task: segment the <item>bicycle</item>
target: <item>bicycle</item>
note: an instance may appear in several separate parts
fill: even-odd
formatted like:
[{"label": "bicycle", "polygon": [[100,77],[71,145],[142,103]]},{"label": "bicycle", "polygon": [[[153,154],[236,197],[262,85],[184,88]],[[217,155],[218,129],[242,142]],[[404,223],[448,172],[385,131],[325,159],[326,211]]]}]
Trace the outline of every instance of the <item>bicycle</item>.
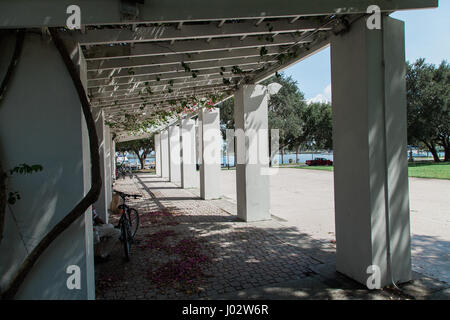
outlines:
[{"label": "bicycle", "polygon": [[134,237],[137,231],[139,224],[139,216],[137,210],[129,207],[126,203],[126,198],[130,197],[139,198],[143,196],[137,195],[133,195],[127,194],[119,191],[113,190],[122,198],[122,203],[118,207],[121,211],[122,214],[120,218],[117,226],[121,231],[121,240],[123,244],[124,248],[125,257],[128,262],[130,259],[130,255],[131,245],[134,241]]},{"label": "bicycle", "polygon": [[132,170],[123,166],[118,166],[116,170],[116,179],[123,178],[121,179],[125,179],[128,175],[131,179],[134,177]]}]

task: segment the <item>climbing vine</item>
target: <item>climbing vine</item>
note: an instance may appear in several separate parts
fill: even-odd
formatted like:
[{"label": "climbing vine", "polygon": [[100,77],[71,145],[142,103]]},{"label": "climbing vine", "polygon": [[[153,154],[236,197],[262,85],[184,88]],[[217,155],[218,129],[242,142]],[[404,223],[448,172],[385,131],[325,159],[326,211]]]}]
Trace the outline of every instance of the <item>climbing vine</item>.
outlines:
[{"label": "climbing vine", "polygon": [[[132,135],[136,135],[149,132],[151,129],[164,124],[172,119],[181,118],[196,113],[202,108],[210,109],[214,108],[215,104],[222,100],[226,94],[226,92],[218,94],[211,94],[200,97],[192,96],[183,100],[169,100],[167,105],[159,107],[159,109],[153,109],[149,111],[150,115],[143,114],[146,109],[146,104],[143,105],[135,112],[122,109],[120,114],[116,114],[113,118],[105,120],[105,124],[111,128],[120,131],[125,131]],[[154,107],[158,107],[155,103]]]},{"label": "climbing vine", "polygon": [[[183,98],[175,96],[173,100],[169,100],[162,105],[161,102],[155,103],[157,99],[169,99],[167,95],[173,96],[177,91],[174,80],[163,81],[163,77],[160,73],[152,80],[146,81],[135,97],[140,100],[141,106],[130,110],[120,107],[119,101],[114,101],[114,109],[119,108],[118,112],[114,110],[115,114],[106,120],[105,124],[118,131],[124,131],[134,135],[148,133],[151,129],[162,125],[172,119],[180,118],[197,112],[202,108],[210,108],[237,89],[243,83],[252,83],[257,76],[272,70],[276,71],[278,67],[296,59],[302,53],[309,50],[310,45],[323,39],[324,34],[320,31],[322,27],[329,26],[336,22],[332,19],[324,19],[322,26],[313,31],[301,33],[297,32],[293,33],[296,41],[292,45],[282,46],[280,51],[274,55],[272,49],[270,56],[268,48],[273,45],[275,32],[273,26],[269,21],[265,25],[269,33],[256,37],[262,43],[259,47],[259,66],[255,69],[244,70],[240,65],[226,66],[220,66],[218,72],[222,79],[221,84],[226,87],[222,94],[198,95]],[[181,68],[194,79],[202,75],[201,71],[193,68],[193,64],[185,60],[181,62]],[[150,85],[150,81],[156,81],[159,86],[164,86],[163,91],[155,91]],[[128,74],[135,75],[134,68],[128,68]],[[188,59],[192,57],[190,53],[185,55]],[[311,44],[302,43],[307,41]]]}]

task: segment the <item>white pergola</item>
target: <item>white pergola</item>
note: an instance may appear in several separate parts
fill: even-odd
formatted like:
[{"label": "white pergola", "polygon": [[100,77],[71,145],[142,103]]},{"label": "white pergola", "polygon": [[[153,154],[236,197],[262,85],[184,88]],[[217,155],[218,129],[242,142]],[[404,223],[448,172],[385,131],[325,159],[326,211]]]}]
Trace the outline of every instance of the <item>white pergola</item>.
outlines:
[{"label": "white pergola", "polygon": [[[329,34],[341,26],[341,16],[333,15],[325,15],[318,17],[284,17],[251,19],[250,17],[237,17],[231,19],[188,21],[167,21],[155,23],[143,23],[85,27],[84,32],[72,32],[66,36],[77,41],[82,47],[87,64],[88,90],[94,108],[102,108],[105,112],[105,119],[111,119],[121,116],[121,110],[138,115],[142,118],[151,117],[153,109],[167,108],[181,101],[189,100],[190,97],[203,98],[211,94],[222,94],[225,99],[242,83],[256,83],[295,62],[328,45]],[[121,139],[127,139],[126,133],[119,133]]]},{"label": "white pergola", "polygon": [[[114,174],[114,141],[134,140],[155,134],[157,173],[182,187],[192,187],[197,148],[200,160],[200,192],[203,199],[220,198],[220,162],[205,163],[206,149],[221,150],[218,101],[213,111],[197,110],[198,124],[188,114],[184,118],[173,115],[147,132],[137,135],[105,125],[105,121],[119,121],[126,114],[141,122],[194,97],[198,99],[218,95],[221,101],[234,95],[235,109],[235,127],[247,134],[257,129],[268,129],[267,113],[268,88],[259,82],[327,47],[331,47],[335,211],[337,251],[335,269],[365,285],[373,266],[379,266],[380,286],[411,280],[411,268],[406,137],[406,107],[404,23],[388,16],[394,11],[438,7],[438,0],[160,0],[0,0],[0,38],[1,42],[0,79],[16,43],[14,33],[2,29],[27,28],[22,56],[10,87],[0,109],[0,151],[5,151],[4,166],[11,167],[23,162],[23,149],[44,166],[45,182],[29,180],[22,192],[32,200],[16,205],[27,224],[30,247],[87,192],[90,182],[89,146],[86,126],[80,110],[80,102],[67,71],[46,31],[46,27],[56,27],[79,70],[80,78],[89,97],[99,139],[103,187],[96,208],[106,214],[111,194],[111,178]],[[35,267],[18,296],[25,298],[50,298],[85,299],[94,297],[91,220],[88,213],[52,247]],[[246,221],[270,220],[269,177],[261,173],[269,164],[243,162],[236,169],[238,217]],[[0,251],[10,263],[1,269],[0,285],[10,277],[26,254],[19,243],[14,224],[7,221],[4,243],[11,249]],[[60,274],[68,263],[82,266],[84,290],[68,292],[65,286],[66,273]],[[81,29],[77,30],[66,29],[67,7],[77,5],[81,11]],[[373,30],[366,27],[367,8],[374,5],[380,7],[382,28]],[[237,156],[248,159],[252,152],[247,142],[236,139]],[[54,282],[53,290],[42,290],[42,283]],[[268,152],[268,146],[262,145],[263,152]],[[187,143],[197,136],[197,143]]]},{"label": "white pergola", "polygon": [[[166,0],[159,2],[134,0],[66,1],[40,1],[20,0],[0,4],[0,28],[65,26],[68,15],[65,11],[69,5],[78,5],[81,10],[81,30],[62,30],[65,39],[80,45],[86,62],[87,76],[87,89],[93,108],[103,108],[107,121],[123,117],[123,112],[138,115],[140,119],[150,118],[155,109],[168,108],[193,96],[200,98],[219,93],[227,99],[242,83],[258,83],[277,72],[311,55],[329,45],[331,35],[343,30],[354,21],[365,15],[369,5],[377,5],[385,12],[436,6],[438,1],[422,0],[400,0],[396,1],[380,0],[365,0],[341,1],[337,0],[299,1],[284,0],[278,1],[188,1]],[[145,136],[131,136],[124,132],[117,132],[118,140],[133,139]]]}]

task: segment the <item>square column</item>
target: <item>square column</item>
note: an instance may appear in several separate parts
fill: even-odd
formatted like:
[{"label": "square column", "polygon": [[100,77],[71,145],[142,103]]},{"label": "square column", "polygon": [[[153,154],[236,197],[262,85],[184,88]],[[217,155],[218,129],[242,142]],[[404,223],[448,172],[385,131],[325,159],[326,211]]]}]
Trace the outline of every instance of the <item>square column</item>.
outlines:
[{"label": "square column", "polygon": [[155,154],[155,160],[156,174],[157,176],[161,176],[161,135],[159,134],[155,134],[154,136]]},{"label": "square column", "polygon": [[180,129],[181,163],[181,188],[193,188],[198,186],[198,180],[196,170],[196,150],[195,121],[191,119],[183,119],[180,123]]},{"label": "square column", "polygon": [[195,140],[196,158],[196,171],[197,169],[197,165],[199,165],[201,161],[201,154],[200,156],[201,148],[201,144],[199,130],[199,116],[198,116],[195,121]]},{"label": "square column", "polygon": [[266,86],[258,85],[244,85],[235,93],[234,102],[235,131],[236,141],[236,177],[237,207],[238,217],[245,221],[257,221],[270,219],[270,199],[268,170],[269,164],[268,135],[268,104],[269,94]]},{"label": "square column", "polygon": [[105,196],[107,216],[109,217],[108,209],[109,209],[112,198],[112,173],[111,158],[113,157],[112,152],[112,148],[111,144],[112,142],[111,135],[111,131],[110,127],[105,125],[105,176],[103,182],[105,185]]},{"label": "square column", "polygon": [[107,141],[109,137],[107,130],[107,126],[105,126],[104,121],[104,110],[96,108],[98,109],[93,109],[93,115],[96,125],[96,129],[99,142],[100,168],[102,183],[101,191],[97,201],[96,201],[94,205],[99,218],[108,223],[108,210],[109,205],[108,198],[108,183],[107,179],[108,175],[108,158]]},{"label": "square column", "polygon": [[405,60],[404,37],[404,22],[385,16],[382,20],[382,30],[368,30],[364,18],[353,24],[347,33],[333,37],[331,44],[333,116],[335,215],[337,250],[337,270],[365,285],[371,274],[367,273],[368,267],[374,265],[380,269],[380,283],[382,287],[391,283],[391,278],[397,282],[404,282],[411,279],[411,263],[409,201],[407,155]]},{"label": "square column", "polygon": [[220,130],[220,108],[214,108],[212,109],[202,109],[199,113],[199,119],[198,132],[200,141],[199,145],[200,149],[200,194],[202,199],[217,199],[221,197],[220,182],[221,168],[220,164],[221,162],[220,158],[222,141]]},{"label": "square column", "polygon": [[111,140],[111,163],[112,179],[116,180],[116,142],[113,140]]},{"label": "square column", "polygon": [[[89,190],[91,186],[89,141],[87,128],[76,89],[64,63],[54,44],[46,35],[30,33],[26,33],[21,57],[0,107],[0,155],[4,169],[10,169],[24,162],[31,165],[38,164],[43,165],[43,171],[26,176],[16,175],[8,181],[8,187],[12,190],[18,190],[22,199],[11,207],[6,206],[4,233],[0,248],[0,285],[3,290],[10,282],[24,260],[42,238],[73,209]],[[76,300],[95,299],[92,214],[90,208],[86,212],[57,237],[35,264],[18,291],[14,299],[37,300]],[[16,36],[11,33],[1,33],[2,52],[0,62],[0,78],[3,79],[16,45]],[[69,274],[65,272],[70,264],[80,267],[80,289],[69,290],[66,284]],[[80,78],[86,77],[86,70],[80,67]],[[71,53],[78,53],[75,48]]]},{"label": "square column", "polygon": [[161,174],[162,178],[169,178],[169,146],[168,131],[164,129],[161,133]]},{"label": "square column", "polygon": [[180,147],[180,131],[178,125],[173,125],[168,127],[169,143],[169,180],[174,183],[178,184],[181,183],[181,170]]}]

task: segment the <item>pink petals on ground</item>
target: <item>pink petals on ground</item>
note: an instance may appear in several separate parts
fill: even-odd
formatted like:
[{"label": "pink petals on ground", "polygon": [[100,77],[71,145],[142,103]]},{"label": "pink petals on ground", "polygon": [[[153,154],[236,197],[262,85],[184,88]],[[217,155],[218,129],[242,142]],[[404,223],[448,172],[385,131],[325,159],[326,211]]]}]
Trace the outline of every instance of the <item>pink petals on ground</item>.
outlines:
[{"label": "pink petals on ground", "polygon": [[151,267],[148,272],[148,276],[159,288],[166,287],[178,287],[189,292],[195,291],[199,280],[204,276],[203,269],[204,265],[211,261],[210,257],[202,253],[199,241],[194,238],[185,238],[181,240],[174,246],[164,243],[169,236],[173,236],[176,234],[171,229],[164,231],[160,231],[154,234],[148,236],[143,247],[152,249],[163,250],[171,256],[176,255],[181,256],[181,258],[170,261],[155,269]]}]

